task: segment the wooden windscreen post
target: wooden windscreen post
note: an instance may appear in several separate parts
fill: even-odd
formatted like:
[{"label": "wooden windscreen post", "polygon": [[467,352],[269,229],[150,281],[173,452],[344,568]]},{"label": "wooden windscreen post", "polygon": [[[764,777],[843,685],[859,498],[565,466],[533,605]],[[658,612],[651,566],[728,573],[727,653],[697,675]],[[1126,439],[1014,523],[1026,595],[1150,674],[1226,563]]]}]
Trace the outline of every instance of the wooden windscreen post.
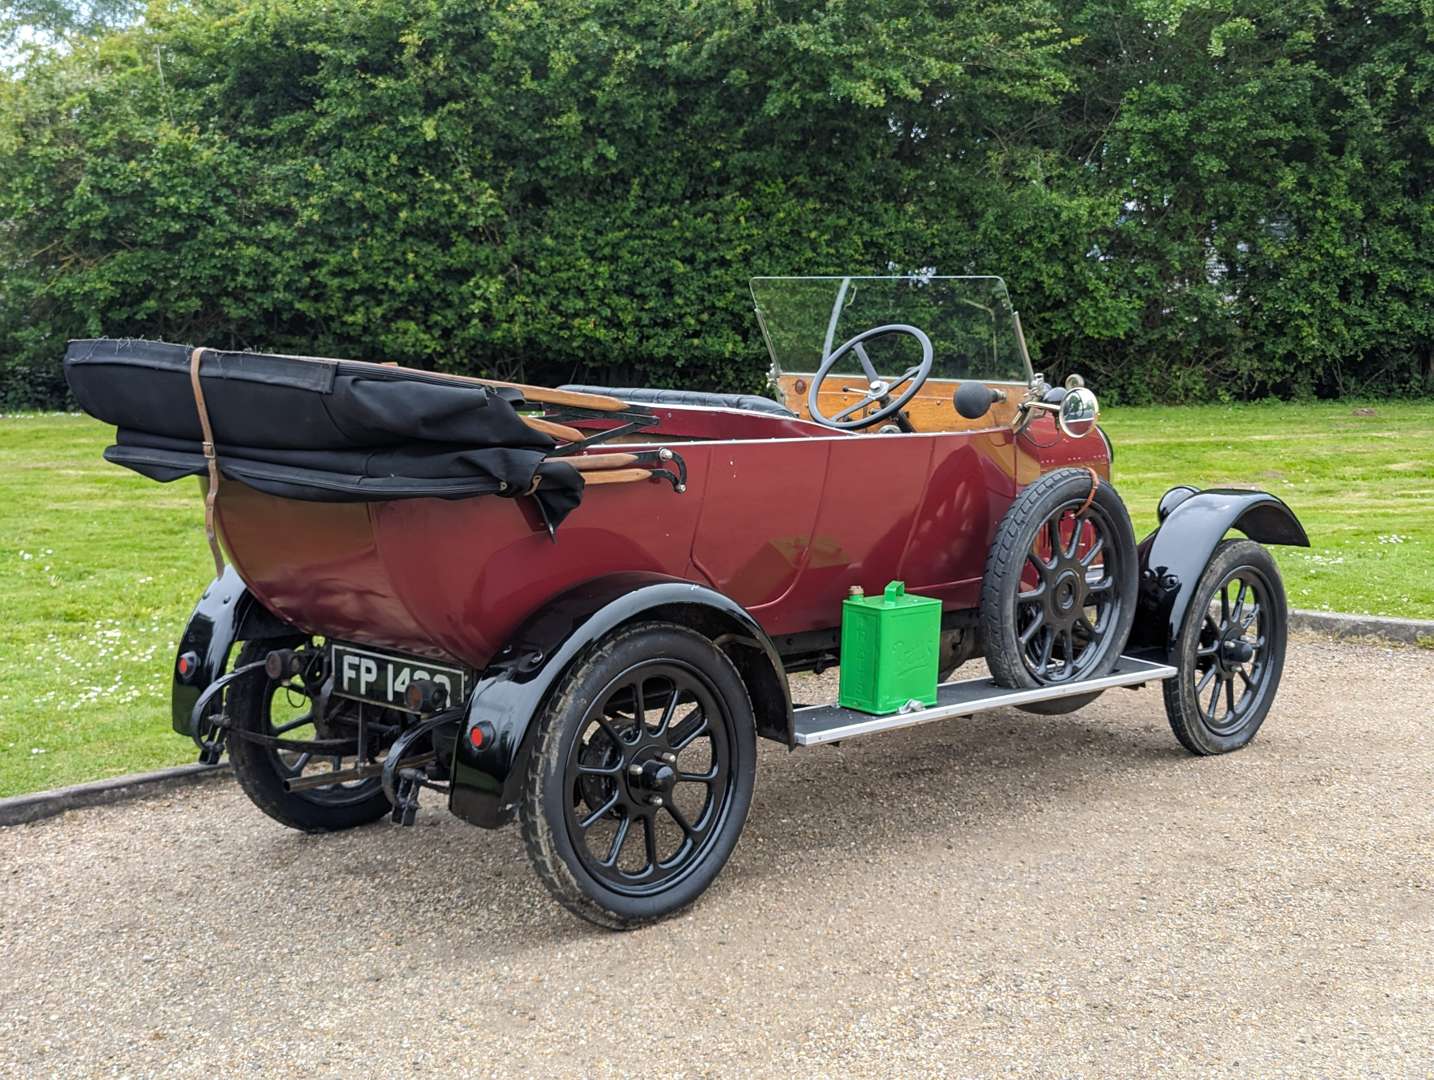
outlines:
[{"label": "wooden windscreen post", "polygon": [[502,380],[484,378],[450,372],[430,371],[413,368],[393,362],[377,362],[377,366],[383,366],[459,382],[518,390],[527,401],[538,403],[564,406],[600,412],[619,412],[630,408],[629,404],[609,395],[556,389]]},{"label": "wooden windscreen post", "polygon": [[574,428],[541,418],[518,414],[527,427],[554,438],[560,442],[580,442],[583,437],[582,432]]},{"label": "wooden windscreen post", "polygon": [[588,472],[631,467],[640,461],[638,454],[627,452],[618,453],[607,453],[576,455],[562,459],[580,472]]},{"label": "wooden windscreen post", "polygon": [[587,486],[608,484],[634,482],[653,478],[653,471],[645,468],[631,468],[611,470],[586,472],[582,475]]}]

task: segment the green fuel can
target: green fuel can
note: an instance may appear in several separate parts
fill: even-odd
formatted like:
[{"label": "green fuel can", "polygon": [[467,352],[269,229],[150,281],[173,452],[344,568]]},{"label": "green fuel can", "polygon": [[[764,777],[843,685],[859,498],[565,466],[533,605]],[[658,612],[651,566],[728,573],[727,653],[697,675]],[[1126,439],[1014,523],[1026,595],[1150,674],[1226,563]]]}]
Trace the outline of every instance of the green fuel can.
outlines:
[{"label": "green fuel can", "polygon": [[927,705],[935,705],[941,622],[941,602],[936,599],[906,594],[903,581],[891,581],[880,596],[866,597],[857,592],[843,602],[839,680],[839,705],[877,715],[897,712],[913,699]]}]

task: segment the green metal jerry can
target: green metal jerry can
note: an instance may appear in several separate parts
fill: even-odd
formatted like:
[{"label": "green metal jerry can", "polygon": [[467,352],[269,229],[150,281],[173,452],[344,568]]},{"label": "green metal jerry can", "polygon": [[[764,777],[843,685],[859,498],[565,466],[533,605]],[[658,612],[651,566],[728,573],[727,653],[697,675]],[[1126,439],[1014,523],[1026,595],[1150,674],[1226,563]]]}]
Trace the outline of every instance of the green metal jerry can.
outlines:
[{"label": "green metal jerry can", "polygon": [[927,705],[935,705],[941,622],[941,602],[936,599],[906,594],[903,581],[891,581],[879,597],[865,597],[856,590],[843,602],[839,680],[839,705],[875,715],[895,713],[914,700]]}]

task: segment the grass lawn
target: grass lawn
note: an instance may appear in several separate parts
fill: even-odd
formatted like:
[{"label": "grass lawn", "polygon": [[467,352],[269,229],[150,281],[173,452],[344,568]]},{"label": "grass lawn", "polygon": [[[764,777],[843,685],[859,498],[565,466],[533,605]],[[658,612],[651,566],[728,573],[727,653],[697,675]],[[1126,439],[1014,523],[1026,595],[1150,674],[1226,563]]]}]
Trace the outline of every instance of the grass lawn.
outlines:
[{"label": "grass lawn", "polygon": [[1179,482],[1202,487],[1260,487],[1288,502],[1306,528],[1312,548],[1274,548],[1292,607],[1434,620],[1434,437],[1434,401],[1367,404],[1325,403],[1306,405],[1260,403],[1229,406],[1114,408],[1101,419],[1116,451],[1112,477],[1131,510],[1138,536],[1154,527],[1158,496]]},{"label": "grass lawn", "polygon": [[113,429],[84,416],[47,414],[0,418],[0,665],[0,796],[190,761],[197,757],[192,745],[171,732],[167,691],[175,646],[190,609],[214,571],[203,535],[202,507],[194,480],[162,486],[100,459]]},{"label": "grass lawn", "polygon": [[[0,796],[194,760],[194,747],[169,729],[168,690],[175,643],[194,601],[212,574],[195,482],[159,485],[100,460],[111,429],[78,415],[0,417]],[[1375,404],[1371,413],[1343,404],[1111,409],[1104,422],[1116,447],[1115,478],[1141,533],[1153,525],[1158,496],[1172,484],[1264,486],[1289,502],[1305,523],[1315,547],[1276,550],[1294,606],[1434,619],[1434,403]]]}]

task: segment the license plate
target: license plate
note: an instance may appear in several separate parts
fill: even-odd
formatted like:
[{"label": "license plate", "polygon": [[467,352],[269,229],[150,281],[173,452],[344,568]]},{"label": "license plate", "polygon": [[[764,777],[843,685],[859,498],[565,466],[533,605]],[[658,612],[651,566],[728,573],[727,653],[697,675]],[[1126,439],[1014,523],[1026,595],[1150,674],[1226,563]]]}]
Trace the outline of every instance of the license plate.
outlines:
[{"label": "license plate", "polygon": [[464,669],[431,661],[335,643],[332,647],[333,667],[335,675],[334,692],[342,696],[410,712],[404,693],[414,680],[429,680],[446,688],[449,706],[461,704],[466,699],[468,688],[468,674]]}]

